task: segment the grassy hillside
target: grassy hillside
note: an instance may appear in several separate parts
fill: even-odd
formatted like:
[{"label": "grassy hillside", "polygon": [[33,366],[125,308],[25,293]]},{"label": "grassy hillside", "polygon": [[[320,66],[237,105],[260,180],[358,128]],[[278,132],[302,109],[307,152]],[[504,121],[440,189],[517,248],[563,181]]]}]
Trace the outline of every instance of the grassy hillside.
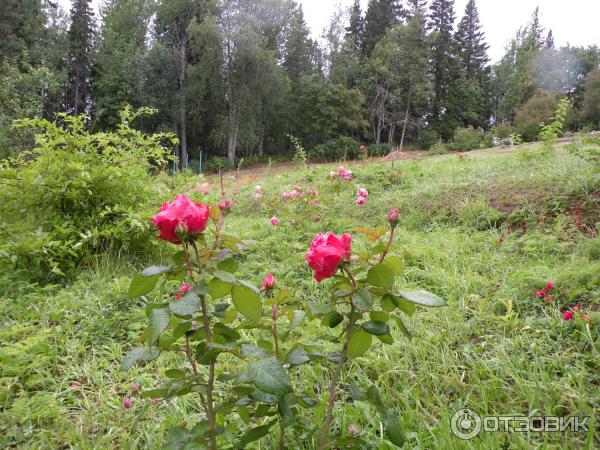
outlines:
[{"label": "grassy hillside", "polygon": [[[258,284],[266,272],[274,273],[280,285],[292,288],[299,303],[316,302],[332,293],[329,283],[316,284],[303,258],[311,238],[320,231],[344,232],[356,227],[384,225],[387,212],[396,206],[403,214],[393,252],[404,257],[404,285],[430,290],[448,301],[446,309],[419,310],[409,323],[413,341],[394,331],[394,344],[375,343],[366,355],[351,361],[340,386],[376,384],[388,402],[399,410],[410,448],[591,448],[600,446],[600,435],[592,419],[587,433],[484,433],[473,441],[461,441],[452,435],[449,421],[456,410],[466,406],[482,415],[598,415],[600,404],[600,335],[598,326],[600,283],[600,246],[596,226],[600,221],[600,179],[592,166],[567,153],[527,149],[511,153],[396,161],[352,164],[354,182],[340,185],[337,193],[327,175],[333,166],[321,166],[243,180],[225,177],[225,191],[241,190],[226,229],[255,242],[241,257],[242,276]],[[146,323],[141,300],[129,300],[126,295],[130,277],[146,262],[113,252],[82,269],[79,276],[65,285],[32,285],[9,273],[0,274],[0,442],[1,448],[157,448],[170,441],[165,430],[181,423],[193,424],[201,414],[195,397],[155,403],[135,397],[131,410],[120,406],[133,381],[143,389],[155,387],[164,368],[174,365],[168,357],[129,372],[119,372],[121,358],[137,340]],[[369,407],[342,394],[333,428],[346,435],[348,424],[356,424],[363,439],[379,449],[392,448],[381,439],[379,418]],[[295,388],[309,390],[326,385],[327,374],[322,366],[307,364],[292,371]],[[321,202],[316,208],[300,200],[282,203],[271,200],[295,186],[317,189]],[[196,190],[197,178],[177,177],[170,193]],[[563,321],[562,312],[578,304],[589,320]],[[312,322],[302,329],[302,341],[314,342],[322,331]],[[550,279],[555,283],[550,303],[533,295]],[[305,412],[307,421],[322,424],[325,404]],[[353,203],[357,187],[366,187],[370,195],[366,206]],[[298,448],[314,448],[310,436],[295,436]],[[256,443],[255,448],[274,448],[275,434]],[[259,202],[254,197],[254,184],[261,183],[267,197]],[[365,247],[365,238],[355,232],[353,246]],[[274,228],[268,221],[275,214],[282,221]],[[158,256],[166,259],[171,249],[164,245]],[[213,186],[211,199],[219,199],[219,189]],[[232,439],[239,432],[231,426]]]}]

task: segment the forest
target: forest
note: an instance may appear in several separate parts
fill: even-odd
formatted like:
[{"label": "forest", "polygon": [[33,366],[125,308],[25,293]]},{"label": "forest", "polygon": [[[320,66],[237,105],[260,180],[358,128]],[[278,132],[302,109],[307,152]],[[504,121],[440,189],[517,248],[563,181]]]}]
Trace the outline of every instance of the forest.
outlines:
[{"label": "forest", "polygon": [[363,12],[358,0],[347,10],[339,7],[319,40],[311,38],[300,4],[293,0],[111,0],[103,3],[97,16],[90,0],[73,0],[70,12],[49,0],[6,1],[0,23],[0,154],[8,156],[32,147],[31,133],[10,128],[14,119],[36,116],[53,120],[58,113],[87,115],[86,128],[105,131],[119,123],[119,112],[124,105],[155,108],[157,113],[138,124],[143,130],[176,132],[179,142],[176,151],[180,164],[198,169],[200,158],[207,169],[292,157],[294,151],[288,136],[296,136],[315,160],[334,161],[360,143],[375,144],[369,150],[378,157],[395,146],[428,149],[435,143],[452,141],[457,133],[490,147],[494,138],[503,139],[516,135],[526,141],[538,140],[540,124],[551,117],[561,97],[569,98],[571,106],[566,128],[578,130],[600,124],[600,49],[596,47],[555,47],[552,30],[545,30],[537,8],[506,46],[506,54],[492,65],[475,0],[469,1],[464,12],[455,10],[453,0],[422,1],[371,0]]}]

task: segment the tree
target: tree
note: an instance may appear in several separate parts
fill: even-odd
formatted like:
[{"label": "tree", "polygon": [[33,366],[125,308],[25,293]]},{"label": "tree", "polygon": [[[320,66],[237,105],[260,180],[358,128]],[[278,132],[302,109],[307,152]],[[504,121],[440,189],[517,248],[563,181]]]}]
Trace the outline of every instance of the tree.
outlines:
[{"label": "tree", "polygon": [[23,53],[28,53],[27,61],[34,64],[39,64],[42,57],[42,50],[44,34],[45,15],[42,0],[5,0],[2,4],[2,14],[0,14],[0,60],[12,60],[16,57],[23,58]]},{"label": "tree", "polygon": [[585,118],[598,129],[600,129],[600,70],[596,70],[590,73],[589,73],[586,79],[585,84],[583,107],[583,113]]},{"label": "tree", "polygon": [[104,127],[114,126],[120,121],[119,112],[126,103],[138,108],[147,105],[148,101],[143,94],[142,83],[145,71],[144,58],[146,51],[146,38],[150,22],[152,11],[149,0],[113,0],[102,9],[103,23],[99,48],[96,57],[96,67],[94,105],[99,124]]},{"label": "tree", "polygon": [[527,141],[533,141],[538,137],[541,125],[552,117],[560,101],[560,94],[556,93],[539,94],[534,96],[517,111],[514,122],[518,132]]},{"label": "tree", "polygon": [[471,126],[477,128],[486,126],[489,118],[490,103],[488,99],[490,86],[490,71],[488,66],[489,58],[487,54],[488,46],[485,41],[485,37],[480,23],[479,14],[474,0],[469,0],[466,6],[465,13],[458,26],[455,38],[458,68],[457,75],[451,83],[449,106],[452,115],[458,119],[464,127]]},{"label": "tree", "polygon": [[93,48],[94,42],[94,14],[91,4],[91,0],[72,0],[71,17],[71,25],[68,33],[69,49],[69,72],[70,88],[71,94],[68,99],[69,111],[75,115],[88,111],[90,106],[92,83]]},{"label": "tree", "polygon": [[448,99],[451,81],[456,69],[454,56],[455,46],[453,34],[455,17],[454,10],[454,0],[433,0],[430,9],[430,28],[432,32],[431,41],[431,61],[433,81],[433,93],[431,119],[434,129],[445,138],[451,137],[454,127],[443,125],[444,114],[448,107]]},{"label": "tree", "polygon": [[286,33],[283,66],[291,79],[296,80],[303,76],[309,75],[315,72],[316,60],[319,56],[318,53],[317,44],[310,39],[309,35],[309,31],[305,21],[302,6],[293,4],[293,6],[290,12],[289,20],[285,34]]},{"label": "tree", "polygon": [[370,56],[376,45],[385,35],[390,28],[399,23],[402,13],[402,8],[397,0],[370,0],[367,9],[364,21],[364,31],[362,43],[362,48],[363,52],[367,57]]},{"label": "tree", "polygon": [[353,50],[357,52],[362,48],[362,41],[365,26],[360,4],[360,0],[354,0],[353,6],[351,7],[350,12],[349,25],[345,28],[346,34],[346,40]]}]

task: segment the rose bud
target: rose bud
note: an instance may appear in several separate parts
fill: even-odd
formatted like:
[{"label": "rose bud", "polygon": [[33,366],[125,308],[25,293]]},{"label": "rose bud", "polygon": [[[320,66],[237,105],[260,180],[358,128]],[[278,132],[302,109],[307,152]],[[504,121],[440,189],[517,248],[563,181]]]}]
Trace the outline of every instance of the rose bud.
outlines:
[{"label": "rose bud", "polygon": [[545,291],[548,292],[554,288],[554,284],[552,280],[548,280],[546,284]]},{"label": "rose bud", "polygon": [[279,224],[279,219],[275,216],[271,218],[270,221],[273,226],[275,226]]},{"label": "rose bud", "polygon": [[271,289],[274,287],[276,281],[275,277],[271,274],[266,274],[263,280],[262,287],[264,290]]},{"label": "rose bud", "polygon": [[573,320],[574,317],[572,312],[570,311],[566,311],[562,313],[562,318],[567,321]]},{"label": "rose bud", "polygon": [[139,389],[137,385],[138,384],[132,383],[130,387],[132,394],[137,394],[139,391]]},{"label": "rose bud", "polygon": [[160,231],[158,238],[175,244],[181,244],[181,237],[191,237],[196,234],[203,232],[206,227],[209,215],[209,210],[208,206],[197,202],[192,202],[186,195],[178,195],[172,203],[164,203],[159,212],[152,218],[152,222]]},{"label": "rose bud", "polygon": [[358,436],[360,433],[360,432],[357,425],[353,423],[352,423],[348,425],[348,433],[354,437]]},{"label": "rose bud", "polygon": [[233,204],[233,201],[231,200],[221,200],[219,203],[219,207],[221,211],[225,212],[230,210]]},{"label": "rose bud", "polygon": [[535,296],[537,297],[541,297],[545,296],[546,292],[543,290],[538,290],[535,292]]},{"label": "rose bud", "polygon": [[128,397],[125,397],[123,400],[122,404],[125,409],[128,409],[132,407],[132,399]]},{"label": "rose bud", "polygon": [[192,289],[190,285],[186,283],[185,283],[180,286],[179,291],[181,293],[186,293],[190,291]]},{"label": "rose bud", "polygon": [[365,205],[367,200],[365,197],[360,196],[356,199],[355,203],[360,206]]},{"label": "rose bud", "polygon": [[387,220],[390,224],[391,227],[393,228],[398,225],[399,221],[400,212],[396,208],[389,213]]},{"label": "rose bud", "polygon": [[351,259],[351,235],[346,233],[339,237],[331,232],[324,234],[319,234],[313,239],[305,256],[309,266],[314,272],[314,279],[319,282],[327,278],[334,276],[340,264]]}]

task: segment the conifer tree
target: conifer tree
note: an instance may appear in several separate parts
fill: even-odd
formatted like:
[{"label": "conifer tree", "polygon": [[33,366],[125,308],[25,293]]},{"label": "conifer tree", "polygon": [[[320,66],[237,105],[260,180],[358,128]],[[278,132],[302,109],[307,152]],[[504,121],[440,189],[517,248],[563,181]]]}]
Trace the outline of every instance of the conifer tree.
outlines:
[{"label": "conifer tree", "polygon": [[70,86],[70,94],[68,101],[70,112],[74,114],[80,114],[85,112],[89,109],[92,80],[93,46],[94,44],[94,13],[92,9],[91,0],[72,0],[71,17],[71,24],[68,35],[69,47],[70,73],[69,72]]},{"label": "conifer tree", "polygon": [[375,46],[392,26],[399,23],[402,15],[402,8],[397,0],[370,0],[367,9],[364,21],[364,33],[362,45],[363,52],[366,56],[370,56]]}]

